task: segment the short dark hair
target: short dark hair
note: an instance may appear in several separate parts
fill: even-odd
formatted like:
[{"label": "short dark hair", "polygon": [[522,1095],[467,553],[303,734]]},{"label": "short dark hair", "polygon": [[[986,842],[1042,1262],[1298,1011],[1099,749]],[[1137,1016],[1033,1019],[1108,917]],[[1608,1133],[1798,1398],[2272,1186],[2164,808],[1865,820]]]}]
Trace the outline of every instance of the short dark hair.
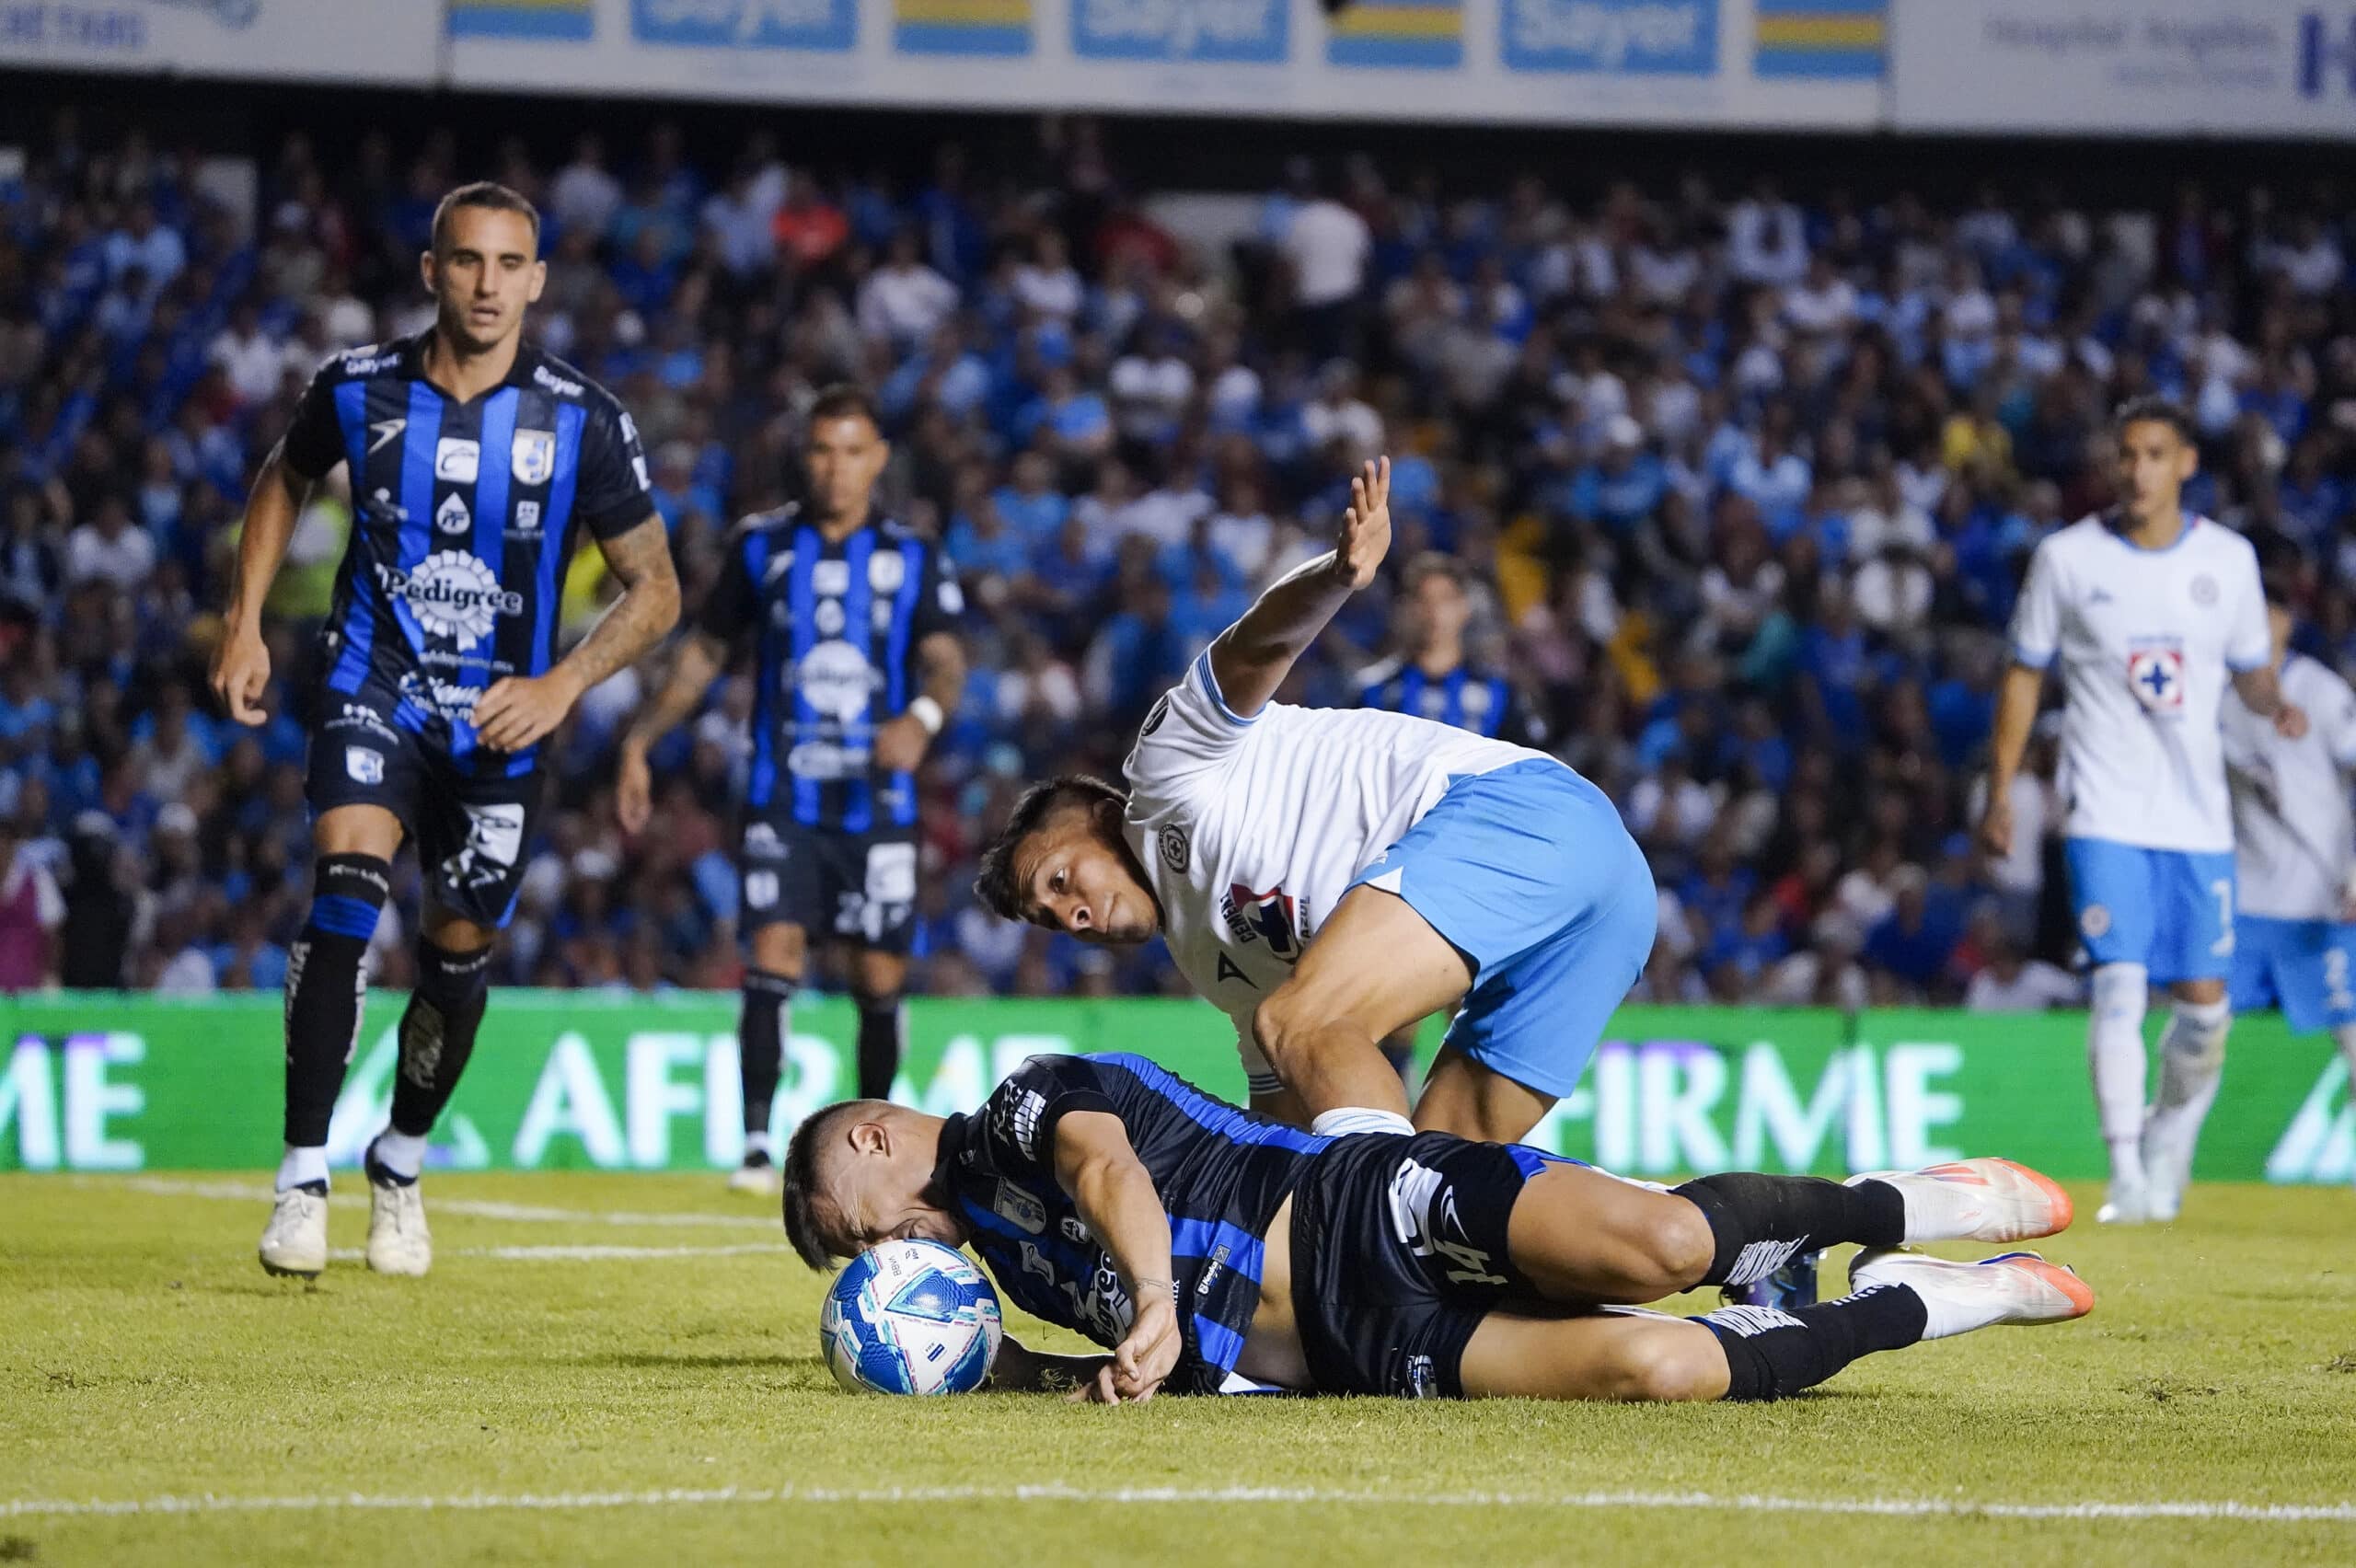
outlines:
[{"label": "short dark hair", "polygon": [[435,208],[431,227],[431,246],[436,256],[444,253],[448,241],[450,219],[459,210],[469,207],[522,213],[530,225],[536,252],[542,225],[535,204],[515,190],[495,181],[484,180],[462,185],[446,193]]},{"label": "short dark hair", "polygon": [[831,1268],[835,1254],[821,1233],[814,1206],[817,1192],[819,1151],[830,1136],[828,1130],[844,1117],[873,1103],[854,1099],[828,1106],[806,1117],[796,1129],[788,1145],[781,1166],[782,1218],[786,1235],[796,1254],[811,1269],[823,1272]]},{"label": "short dark hair", "polygon": [[1416,592],[1426,579],[1436,576],[1448,578],[1461,592],[1470,593],[1472,574],[1458,558],[1438,550],[1425,550],[1411,559],[1403,571],[1402,585],[1409,593]]},{"label": "short dark hair", "polygon": [[861,386],[849,382],[837,382],[821,389],[808,410],[807,424],[812,428],[823,421],[851,417],[863,417],[881,435],[884,426],[880,408],[873,396]]},{"label": "short dark hair", "polygon": [[983,905],[1005,919],[1027,920],[1028,897],[1017,878],[1013,857],[1020,843],[1040,829],[1055,812],[1069,804],[1089,807],[1106,801],[1126,808],[1127,797],[1117,786],[1090,775],[1068,774],[1031,786],[1018,798],[999,835],[986,847],[981,856],[974,890]]},{"label": "short dark hair", "polygon": [[2144,394],[2131,398],[2118,407],[2113,419],[2114,429],[2122,433],[2131,425],[2147,421],[2168,425],[2186,444],[2198,447],[2200,442],[2199,432],[2189,414],[2177,402],[2156,394]]}]

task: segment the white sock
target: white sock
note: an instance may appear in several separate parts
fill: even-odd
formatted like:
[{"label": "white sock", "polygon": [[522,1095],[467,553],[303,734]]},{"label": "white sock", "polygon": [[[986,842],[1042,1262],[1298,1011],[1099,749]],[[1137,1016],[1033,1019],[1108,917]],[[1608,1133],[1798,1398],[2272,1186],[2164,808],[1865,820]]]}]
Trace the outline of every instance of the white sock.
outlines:
[{"label": "white sock", "polygon": [[1311,1132],[1322,1136],[1335,1136],[1361,1133],[1413,1134],[1415,1128],[1409,1119],[1401,1113],[1372,1108],[1342,1107],[1320,1114],[1312,1120]]},{"label": "white sock", "polygon": [[2144,1175],[2140,1149],[2143,1124],[2148,1064],[2142,1029],[2148,1000],[2147,971],[2142,964],[2114,963],[2098,966],[2093,973],[2088,1048],[2090,1068],[2102,1134],[2109,1152],[2113,1183],[2141,1186]]},{"label": "white sock", "polygon": [[2222,1000],[2212,1003],[2176,1002],[2161,1043],[2159,1090],[2147,1125],[2154,1145],[2154,1155],[2166,1159],[2169,1169],[2159,1173],[2178,1186],[2188,1179],[2198,1136],[2218,1092],[2232,1017],[2229,1003]]},{"label": "white sock", "polygon": [[329,1175],[325,1148],[321,1147],[298,1147],[287,1144],[275,1181],[275,1191],[283,1192],[312,1182],[328,1183]]},{"label": "white sock", "polygon": [[749,1131],[745,1134],[745,1153],[747,1158],[756,1155],[766,1158],[774,1159],[774,1150],[770,1133],[766,1130]]},{"label": "white sock", "polygon": [[400,1134],[388,1126],[377,1138],[373,1147],[377,1162],[395,1175],[412,1180],[420,1175],[428,1141],[426,1137]]}]

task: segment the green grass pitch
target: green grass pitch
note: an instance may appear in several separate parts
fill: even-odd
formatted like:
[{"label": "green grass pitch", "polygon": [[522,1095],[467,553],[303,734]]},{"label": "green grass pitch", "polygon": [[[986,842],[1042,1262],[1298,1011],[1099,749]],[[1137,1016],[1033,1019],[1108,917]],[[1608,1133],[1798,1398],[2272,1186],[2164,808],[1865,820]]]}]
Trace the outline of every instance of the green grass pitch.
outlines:
[{"label": "green grass pitch", "polygon": [[[818,1284],[784,1251],[769,1208],[699,1177],[429,1176],[438,1264],[427,1281],[382,1280],[341,1259],[315,1287],[262,1275],[251,1250],[266,1211],[261,1179],[0,1177],[0,1563],[514,1562],[1003,1562],[1370,1563],[1966,1562],[2356,1562],[2356,1194],[2333,1190],[2197,1189],[2177,1226],[2118,1232],[2085,1223],[2044,1248],[2090,1278],[2101,1303],[2081,1324],[1987,1332],[1865,1361],[1815,1395],[1772,1407],[1646,1408],[1196,1399],[1107,1411],[1029,1395],[897,1401],[838,1392],[814,1353]],[[332,1215],[336,1246],[360,1247],[365,1204],[346,1176]]]}]

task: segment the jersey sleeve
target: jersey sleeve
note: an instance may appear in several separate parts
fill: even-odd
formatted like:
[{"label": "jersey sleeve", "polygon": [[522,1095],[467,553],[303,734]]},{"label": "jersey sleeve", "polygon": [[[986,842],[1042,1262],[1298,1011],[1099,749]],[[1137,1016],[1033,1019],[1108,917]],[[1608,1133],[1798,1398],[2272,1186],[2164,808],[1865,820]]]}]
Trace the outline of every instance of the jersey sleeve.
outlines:
[{"label": "jersey sleeve", "polygon": [[721,572],[702,604],[697,618],[698,629],[725,646],[733,647],[738,636],[756,622],[758,614],[757,594],[746,559],[746,543],[743,532],[731,536],[724,550]]},{"label": "jersey sleeve", "polygon": [[284,463],[294,473],[306,479],[321,478],[347,457],[345,437],[335,402],[335,389],[341,380],[337,373],[338,360],[330,359],[313,377],[300,399],[284,437],[282,451]]},{"label": "jersey sleeve", "polygon": [[2238,552],[2235,587],[2229,611],[2232,617],[2227,630],[2225,655],[2229,668],[2240,674],[2267,667],[2273,660],[2272,640],[2255,551],[2245,544]]},{"label": "jersey sleeve", "polygon": [[936,633],[955,633],[964,612],[964,602],[954,564],[941,547],[936,544],[926,548],[923,579],[916,604],[911,610],[910,640],[918,641]]},{"label": "jersey sleeve", "polygon": [[1075,1112],[1118,1113],[1097,1066],[1080,1057],[1045,1055],[1029,1057],[988,1097],[974,1122],[993,1167],[1009,1174],[1034,1174],[1054,1179],[1054,1138],[1061,1118]]},{"label": "jersey sleeve", "polygon": [[2058,651],[2061,628],[2062,588],[2061,571],[2050,540],[2035,548],[2009,632],[2011,656],[2017,664],[2041,671],[2050,665]]},{"label": "jersey sleeve", "polygon": [[1266,714],[1243,719],[1228,708],[1219,693],[1207,650],[1197,656],[1183,679],[1158,700],[1142,725],[1136,744],[1123,768],[1133,793],[1154,797],[1184,792],[1191,781],[1229,763]]},{"label": "jersey sleeve", "polygon": [[655,513],[648,467],[635,424],[627,411],[608,398],[590,404],[578,460],[577,513],[598,540],[613,538],[643,522]]}]

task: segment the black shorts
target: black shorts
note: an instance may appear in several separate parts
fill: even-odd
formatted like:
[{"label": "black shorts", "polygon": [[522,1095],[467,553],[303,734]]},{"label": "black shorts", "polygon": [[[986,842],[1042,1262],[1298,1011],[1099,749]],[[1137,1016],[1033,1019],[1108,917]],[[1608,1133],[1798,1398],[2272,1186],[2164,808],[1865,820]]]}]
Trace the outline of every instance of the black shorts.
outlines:
[{"label": "black shorts", "polygon": [[480,927],[505,928],[513,914],[524,870],[524,852],[537,824],[543,783],[538,769],[511,778],[498,767],[499,753],[485,756],[481,774],[452,758],[445,743],[395,722],[395,702],[365,691],[357,695],[321,691],[309,748],[306,793],[314,819],[337,807],[373,804],[393,813],[416,846],[430,901]]},{"label": "black shorts", "polygon": [[1462,1397],[1461,1355],[1482,1319],[1510,1297],[1530,1292],[1507,1258],[1509,1213],[1527,1182],[1556,1159],[1522,1146],[1477,1143],[1446,1134],[1348,1136],[1315,1159],[1291,1194],[1291,1288],[1298,1329],[1316,1391],[1404,1397]]},{"label": "black shorts", "polygon": [[890,828],[861,833],[795,824],[788,809],[747,809],[740,840],[740,928],[747,933],[766,925],[784,923],[801,926],[812,940],[840,940],[888,953],[907,954],[913,938],[918,847],[914,828]]}]

